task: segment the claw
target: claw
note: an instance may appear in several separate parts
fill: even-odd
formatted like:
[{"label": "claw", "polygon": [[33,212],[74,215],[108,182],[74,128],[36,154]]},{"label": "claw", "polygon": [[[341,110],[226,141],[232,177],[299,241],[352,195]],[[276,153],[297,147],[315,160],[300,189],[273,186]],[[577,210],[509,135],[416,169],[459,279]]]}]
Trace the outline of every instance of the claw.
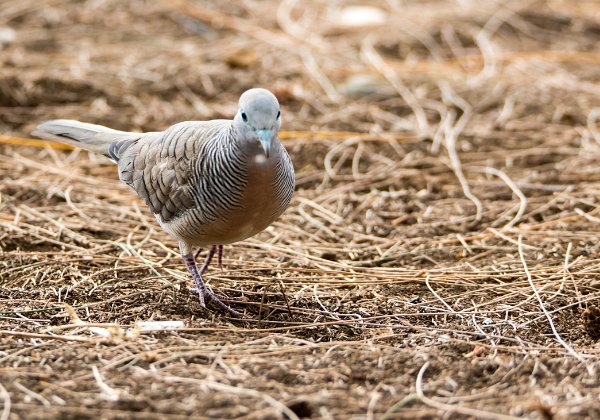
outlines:
[{"label": "claw", "polygon": [[[233,297],[221,294],[215,293],[213,292],[214,296],[216,296],[219,300],[224,301],[243,302],[249,300],[244,296],[237,296]],[[197,287],[189,287],[188,290],[189,291],[193,293],[200,293]]]}]

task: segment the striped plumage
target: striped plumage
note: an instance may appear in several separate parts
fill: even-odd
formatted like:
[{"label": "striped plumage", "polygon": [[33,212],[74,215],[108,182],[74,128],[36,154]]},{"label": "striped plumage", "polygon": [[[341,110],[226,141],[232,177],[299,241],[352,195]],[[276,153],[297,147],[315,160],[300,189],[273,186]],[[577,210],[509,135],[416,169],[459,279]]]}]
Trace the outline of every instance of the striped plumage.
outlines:
[{"label": "striped plumage", "polygon": [[[201,304],[207,298],[233,315],[240,315],[224,304],[205,286],[201,276],[215,252],[219,251],[219,260],[222,245],[246,239],[265,229],[288,207],[294,188],[294,170],[288,154],[277,138],[280,123],[279,104],[271,93],[263,89],[252,89],[241,95],[238,112],[233,120],[194,121],[178,123],[163,132],[131,133],[113,130],[101,126],[66,120],[49,121],[40,125],[34,134],[40,137],[74,145],[105,155],[117,163],[120,179],[129,185],[146,203],[164,229],[179,241],[182,255],[195,281]],[[212,246],[203,267],[198,273],[194,261],[193,249]]]}]

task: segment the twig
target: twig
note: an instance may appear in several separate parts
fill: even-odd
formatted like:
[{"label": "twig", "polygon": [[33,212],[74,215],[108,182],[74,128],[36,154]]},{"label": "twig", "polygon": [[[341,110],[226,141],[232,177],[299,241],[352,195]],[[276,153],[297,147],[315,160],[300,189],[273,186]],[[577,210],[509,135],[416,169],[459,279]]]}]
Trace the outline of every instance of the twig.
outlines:
[{"label": "twig", "polygon": [[463,318],[463,316],[457,314],[455,310],[431,287],[430,282],[430,275],[428,272],[426,275],[425,281],[426,285],[432,294],[447,308],[453,313],[458,315],[461,318]]},{"label": "twig", "polygon": [[95,380],[99,387],[103,397],[108,401],[113,401],[111,402],[118,401],[120,398],[119,393],[107,384],[102,377],[96,365],[92,365],[92,373]]},{"label": "twig", "polygon": [[[448,83],[442,81],[439,85],[442,91],[444,100],[448,101],[462,109],[463,113],[457,122],[453,126],[449,124],[445,127],[444,134],[445,143],[453,170],[462,187],[464,195],[475,204],[476,211],[475,220],[477,221],[481,220],[483,209],[481,201],[472,193],[463,171],[460,159],[456,150],[456,142],[458,137],[463,130],[469,120],[472,113],[472,108],[468,103],[453,92]],[[449,110],[448,113],[454,115],[455,110]]]},{"label": "twig", "polygon": [[526,209],[527,205],[527,199],[518,186],[503,172],[497,169],[490,167],[486,167],[481,169],[482,172],[489,174],[494,175],[502,179],[513,192],[519,199],[519,208],[513,219],[504,226],[501,230],[506,230],[511,228],[518,222],[519,222]]},{"label": "twig", "polygon": [[2,398],[3,402],[3,407],[2,412],[0,416],[0,420],[8,420],[10,416],[11,408],[11,400],[10,395],[4,386],[0,382],[0,397]]},{"label": "twig", "polygon": [[17,388],[26,394],[30,397],[38,401],[45,407],[50,407],[51,405],[49,401],[45,398],[39,394],[27,388],[17,381],[15,381],[14,384],[16,388]]},{"label": "twig", "polygon": [[529,283],[542,310],[548,321],[554,335],[559,343],[566,349],[568,353],[575,357],[579,361],[586,366],[586,368],[590,376],[593,376],[594,372],[593,366],[586,363],[585,359],[565,342],[559,334],[555,327],[554,323],[550,314],[549,314],[533,281],[524,256],[522,242],[522,235],[519,235],[518,240],[518,248],[519,256]]},{"label": "twig", "polygon": [[437,409],[450,413],[458,413],[463,415],[472,416],[476,418],[483,418],[503,420],[515,420],[519,417],[515,417],[467,407],[443,403],[432,399],[424,395],[422,381],[423,383],[423,377],[425,372],[429,366],[429,362],[426,362],[419,371],[417,377],[415,386],[416,390],[416,394],[423,403]]},{"label": "twig", "polygon": [[376,51],[373,45],[373,40],[369,35],[363,42],[361,46],[361,58],[384,76],[406,103],[412,110],[417,120],[417,126],[414,130],[421,135],[429,136],[430,130],[428,121],[424,110],[414,94],[410,90],[400,79],[395,71],[390,68]]},{"label": "twig", "polygon": [[[248,35],[271,46],[291,51],[298,48],[298,40],[290,38],[287,34],[271,31],[262,27],[249,22],[248,20],[222,13],[216,10],[210,10],[202,7],[197,3],[193,3],[183,0],[171,0],[163,2],[167,5],[176,9],[180,12],[197,19],[207,22],[212,25],[225,28]],[[318,44],[313,46],[318,48]]]},{"label": "twig", "polygon": [[570,264],[569,265],[569,260],[572,248],[572,242],[569,242],[565,254],[565,260],[563,269],[564,275],[569,277],[573,286],[573,288],[577,297],[578,305],[581,310],[582,307],[581,302],[582,298],[581,294],[578,288],[574,277],[569,268]]},{"label": "twig", "polygon": [[196,384],[202,387],[228,393],[229,394],[245,396],[262,399],[282,414],[286,416],[291,420],[300,420],[296,414],[286,406],[271,396],[265,393],[252,389],[247,389],[240,386],[232,386],[217,382],[185,377],[171,376],[164,376],[163,379],[168,381],[186,383]]},{"label": "twig", "polygon": [[307,49],[303,47],[300,47],[300,55],[305,66],[310,76],[315,80],[325,93],[330,100],[335,103],[339,103],[342,98],[326,75],[321,70],[313,54]]},{"label": "twig", "polygon": [[5,330],[0,330],[0,335],[7,335],[12,336],[33,338],[50,339],[54,339],[66,341],[88,342],[92,341],[91,339],[84,337],[69,335],[56,335],[48,334],[32,333],[15,331]]},{"label": "twig", "polygon": [[0,143],[3,144],[15,145],[27,147],[45,148],[47,147],[60,150],[66,150],[70,151],[76,149],[72,146],[63,144],[44,140],[40,140],[28,138],[16,137],[4,135],[0,134]]}]

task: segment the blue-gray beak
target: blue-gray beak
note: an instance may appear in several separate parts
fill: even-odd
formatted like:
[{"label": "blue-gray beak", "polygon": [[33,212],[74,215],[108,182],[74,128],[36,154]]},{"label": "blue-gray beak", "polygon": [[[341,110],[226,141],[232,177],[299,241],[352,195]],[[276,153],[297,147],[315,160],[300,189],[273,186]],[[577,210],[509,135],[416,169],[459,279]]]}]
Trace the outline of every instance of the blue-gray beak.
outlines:
[{"label": "blue-gray beak", "polygon": [[256,132],[258,136],[263,149],[267,158],[269,157],[270,150],[271,146],[272,130],[256,130]]}]

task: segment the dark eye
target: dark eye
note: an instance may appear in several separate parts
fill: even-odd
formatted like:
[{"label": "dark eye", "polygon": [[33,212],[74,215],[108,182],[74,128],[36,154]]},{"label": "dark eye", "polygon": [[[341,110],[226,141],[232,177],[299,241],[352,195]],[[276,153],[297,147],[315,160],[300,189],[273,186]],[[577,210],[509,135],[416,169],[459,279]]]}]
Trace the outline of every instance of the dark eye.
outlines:
[{"label": "dark eye", "polygon": [[243,121],[247,122],[247,117],[246,113],[242,112],[241,115],[241,116],[243,120]]},{"label": "dark eye", "polygon": [[280,119],[279,118],[281,114],[281,113],[279,110],[276,117],[276,119]]}]

